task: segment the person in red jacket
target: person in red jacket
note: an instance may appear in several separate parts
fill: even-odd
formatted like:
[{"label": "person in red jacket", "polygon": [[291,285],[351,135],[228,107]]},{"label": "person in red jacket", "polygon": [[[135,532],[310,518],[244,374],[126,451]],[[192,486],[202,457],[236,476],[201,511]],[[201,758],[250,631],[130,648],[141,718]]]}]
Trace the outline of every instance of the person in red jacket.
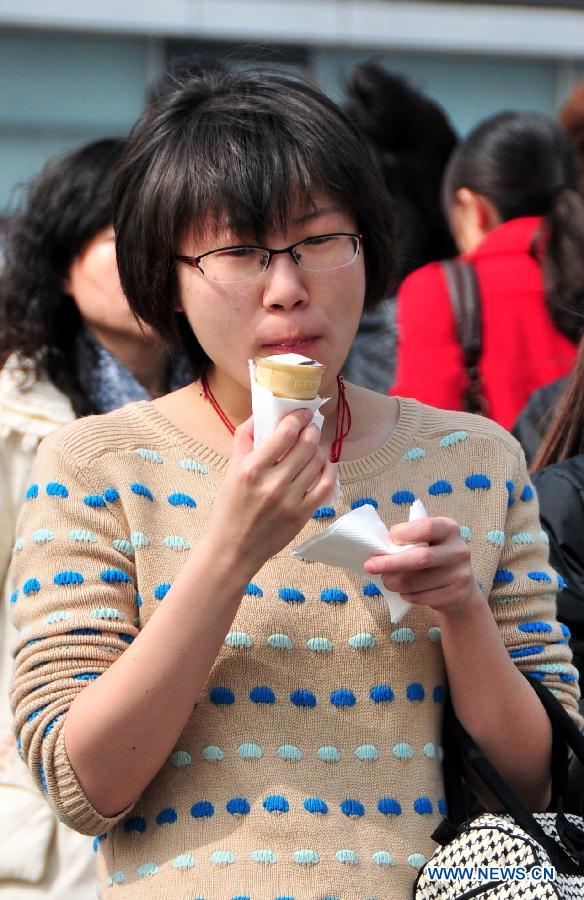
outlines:
[{"label": "person in red jacket", "polygon": [[[445,174],[443,194],[455,240],[463,257],[474,264],[480,289],[483,338],[479,369],[487,415],[509,429],[533,390],[565,374],[571,369],[584,320],[584,203],[577,193],[577,168],[571,144],[562,128],[552,119],[537,113],[509,112],[496,115],[478,125],[453,154]],[[398,294],[399,347],[396,382],[389,393],[408,396],[445,409],[462,409],[467,377],[442,264],[433,262],[408,276]]]}]

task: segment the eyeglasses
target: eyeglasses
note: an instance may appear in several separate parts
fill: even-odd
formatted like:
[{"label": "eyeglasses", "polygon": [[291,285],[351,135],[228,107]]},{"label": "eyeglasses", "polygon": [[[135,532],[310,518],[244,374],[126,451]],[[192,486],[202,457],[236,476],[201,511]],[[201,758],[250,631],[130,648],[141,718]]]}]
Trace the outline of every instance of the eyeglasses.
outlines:
[{"label": "eyeglasses", "polygon": [[358,256],[363,235],[340,232],[309,237],[282,249],[275,249],[251,245],[241,245],[224,247],[208,252],[196,257],[176,255],[175,259],[197,269],[207,278],[217,283],[233,283],[254,279],[266,271],[275,255],[288,253],[299,267],[309,272],[323,272],[341,268],[352,264]]}]

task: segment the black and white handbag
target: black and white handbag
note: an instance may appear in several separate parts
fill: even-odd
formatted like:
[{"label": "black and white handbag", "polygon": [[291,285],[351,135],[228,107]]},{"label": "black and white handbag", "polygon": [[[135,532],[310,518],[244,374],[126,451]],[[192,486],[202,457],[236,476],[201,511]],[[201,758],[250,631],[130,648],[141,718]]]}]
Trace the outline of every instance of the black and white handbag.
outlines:
[{"label": "black and white handbag", "polygon": [[[551,812],[531,814],[521,803],[456,718],[449,702],[445,711],[445,759],[444,768],[448,815],[431,837],[441,845],[420,871],[414,885],[414,900],[521,900],[584,900],[584,817],[574,812],[565,812],[568,789],[568,747],[584,766],[584,737],[554,695],[537,681],[528,678],[550,717],[553,731]],[[464,764],[470,768],[501,804],[503,811],[495,813],[484,812],[470,819],[466,818],[466,801],[461,774]]]}]

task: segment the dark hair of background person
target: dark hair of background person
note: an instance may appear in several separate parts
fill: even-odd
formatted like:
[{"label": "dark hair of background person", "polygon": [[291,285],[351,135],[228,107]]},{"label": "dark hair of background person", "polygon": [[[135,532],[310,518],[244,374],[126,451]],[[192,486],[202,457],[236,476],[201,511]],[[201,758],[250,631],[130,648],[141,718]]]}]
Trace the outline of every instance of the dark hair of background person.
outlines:
[{"label": "dark hair of background person", "polygon": [[579,169],[579,180],[578,187],[580,194],[584,196],[584,82],[580,82],[575,88],[560,110],[559,119],[571,140],[575,151]]},{"label": "dark hair of background person", "polygon": [[443,190],[444,210],[451,209],[459,188],[466,188],[486,198],[495,208],[504,222],[520,217],[543,216],[544,224],[531,252],[542,264],[545,294],[551,318],[558,330],[574,342],[578,342],[584,323],[584,199],[577,193],[578,173],[574,151],[566,132],[556,121],[542,114],[527,112],[503,112],[482,121],[456,149],[446,169]]},{"label": "dark hair of background person", "polygon": [[393,201],[400,282],[412,271],[430,262],[454,256],[456,248],[441,206],[441,185],[445,167],[458,142],[457,136],[446,114],[439,105],[416,89],[405,79],[374,62],[367,62],[355,66],[346,89],[347,99],[343,105],[346,114],[359,128],[370,143],[378,161],[388,191]]},{"label": "dark hair of background person", "polygon": [[555,411],[549,427],[530,467],[530,471],[535,472],[548,465],[559,462],[584,453],[584,336],[580,342],[577,356],[567,384]]},{"label": "dark hair of background person", "polygon": [[71,400],[76,417],[93,412],[79,383],[76,370],[75,339],[82,327],[82,319],[73,299],[64,286],[72,263],[96,234],[111,224],[111,191],[115,169],[125,146],[125,140],[106,138],[83,146],[52,160],[28,186],[24,207],[10,218],[3,246],[4,263],[0,272],[0,368],[12,353],[18,352],[33,363],[33,374],[36,379],[43,374]]},{"label": "dark hair of background person", "polygon": [[176,312],[179,302],[175,255],[184,236],[227,225],[241,240],[262,242],[270,228],[286,229],[296,203],[311,203],[320,192],[354,216],[362,237],[367,282],[365,304],[369,308],[386,296],[395,275],[393,218],[381,175],[360,133],[331,100],[305,80],[272,71],[230,72],[216,66],[191,73],[176,72],[157,97],[157,93],[133,129],[114,184],[113,205],[118,265],[122,286],[134,313],[158,331],[171,346],[183,348],[198,379],[211,364],[181,312]]}]

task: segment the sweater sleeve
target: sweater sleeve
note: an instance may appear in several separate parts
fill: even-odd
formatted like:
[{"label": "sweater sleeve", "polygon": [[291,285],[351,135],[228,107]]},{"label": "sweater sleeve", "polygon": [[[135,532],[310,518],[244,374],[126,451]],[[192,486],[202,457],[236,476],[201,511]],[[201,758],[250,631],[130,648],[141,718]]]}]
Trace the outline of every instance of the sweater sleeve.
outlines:
[{"label": "sweater sleeve", "polygon": [[64,738],[68,711],[74,698],[92,680],[98,678],[137,636],[136,618],[138,611],[132,548],[123,525],[118,492],[111,484],[92,482],[90,473],[78,471],[73,458],[59,447],[58,433],[41,444],[19,521],[11,571],[12,618],[18,630],[11,698],[19,750],[33,777],[60,819],[80,833],[97,834],[111,828],[128,810],[113,818],[102,817],[92,806],[82,790],[67,756]]},{"label": "sweater sleeve", "polygon": [[541,681],[554,692],[567,711],[582,725],[577,708],[579,694],[578,673],[572,662],[572,656],[568,644],[569,631],[556,620],[556,590],[563,585],[563,580],[550,566],[547,536],[541,527],[536,493],[527,473],[523,452],[515,458],[514,469],[507,483],[508,507],[504,532],[491,532],[491,538],[501,542],[501,551],[490,594],[490,603],[509,654],[521,671]]},{"label": "sweater sleeve", "polygon": [[411,397],[424,403],[444,409],[462,410],[462,397],[465,385],[465,376],[462,352],[456,334],[456,327],[443,274],[438,263],[432,263],[411,274],[400,287],[397,298],[397,316],[398,344],[396,382],[389,392],[393,395]]}]

